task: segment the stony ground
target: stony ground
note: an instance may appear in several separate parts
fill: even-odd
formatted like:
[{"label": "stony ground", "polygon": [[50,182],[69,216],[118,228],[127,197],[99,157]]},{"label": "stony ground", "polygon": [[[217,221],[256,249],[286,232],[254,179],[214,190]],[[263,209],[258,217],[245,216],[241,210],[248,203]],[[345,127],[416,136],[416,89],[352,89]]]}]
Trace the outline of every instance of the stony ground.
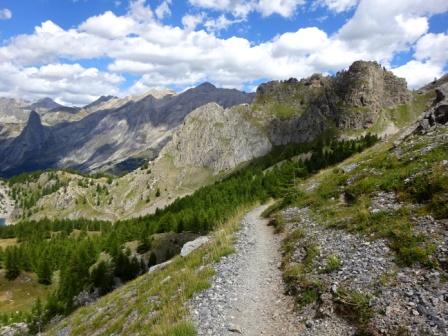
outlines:
[{"label": "stony ground", "polygon": [[[319,283],[319,296],[316,301],[305,305],[301,308],[300,318],[308,328],[302,335],[355,335],[357,331],[353,323],[340,314],[341,307],[337,292],[342,289],[361,293],[369,298],[369,309],[372,313],[372,318],[365,328],[373,335],[448,335],[448,283],[438,271],[425,268],[399,268],[394,261],[394,257],[385,240],[370,240],[363,236],[329,228],[315,222],[307,208],[291,208],[283,211],[283,215],[290,230],[299,229],[304,233],[304,238],[295,243],[292,260],[296,263],[301,263],[306,256],[304,247],[312,243],[318,252],[314,258],[311,267],[305,276],[306,283]],[[425,217],[418,220],[427,228],[447,225],[446,221],[437,221]],[[337,256],[340,261],[340,267],[331,271],[326,270],[329,256]],[[300,293],[302,289],[298,283],[296,290]]]},{"label": "stony ground", "polygon": [[198,329],[198,335],[230,335],[234,334],[283,336],[300,334],[303,327],[298,321],[298,317],[294,312],[294,304],[291,297],[285,296],[281,272],[279,268],[281,263],[280,244],[280,237],[275,235],[271,227],[267,226],[268,221],[259,217],[267,206],[262,206],[253,210],[246,215],[241,224],[242,228],[236,235],[236,253],[223,258],[220,263],[215,266],[216,274],[213,279],[210,289],[202,292],[193,299],[190,304],[191,314]]}]

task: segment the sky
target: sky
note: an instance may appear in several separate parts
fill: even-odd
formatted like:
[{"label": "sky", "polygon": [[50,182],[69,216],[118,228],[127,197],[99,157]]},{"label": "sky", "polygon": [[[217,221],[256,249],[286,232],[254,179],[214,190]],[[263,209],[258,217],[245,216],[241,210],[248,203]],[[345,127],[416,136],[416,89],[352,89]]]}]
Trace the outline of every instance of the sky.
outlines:
[{"label": "sky", "polygon": [[415,89],[448,72],[448,0],[0,0],[0,96],[36,100],[45,96],[67,105],[84,105],[103,95],[123,96],[141,94],[153,88],[170,88],[179,92],[208,80],[217,86],[253,91],[262,81],[307,77],[315,73],[333,74],[348,67],[355,60],[375,60],[401,77],[406,78],[409,88]]}]

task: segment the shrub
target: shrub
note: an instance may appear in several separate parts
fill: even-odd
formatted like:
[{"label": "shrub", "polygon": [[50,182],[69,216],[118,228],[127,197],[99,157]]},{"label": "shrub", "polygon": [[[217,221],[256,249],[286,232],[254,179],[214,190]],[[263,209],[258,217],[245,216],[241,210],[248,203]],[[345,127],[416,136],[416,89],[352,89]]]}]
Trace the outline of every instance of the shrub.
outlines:
[{"label": "shrub", "polygon": [[335,300],[337,304],[336,309],[337,313],[348,320],[355,324],[359,329],[361,333],[367,332],[369,323],[374,314],[373,310],[370,305],[370,301],[371,299],[370,295],[357,291],[341,288],[337,290]]},{"label": "shrub", "polygon": [[342,266],[342,262],[338,256],[336,255],[332,255],[327,258],[326,263],[325,271],[329,273],[330,273],[341,268]]}]

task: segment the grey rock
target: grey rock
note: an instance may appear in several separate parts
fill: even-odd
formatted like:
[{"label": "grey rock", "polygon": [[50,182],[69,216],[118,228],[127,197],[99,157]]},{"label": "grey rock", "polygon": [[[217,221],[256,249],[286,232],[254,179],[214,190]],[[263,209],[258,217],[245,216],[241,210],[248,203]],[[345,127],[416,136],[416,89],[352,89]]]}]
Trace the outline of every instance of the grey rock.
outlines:
[{"label": "grey rock", "polygon": [[171,264],[173,262],[172,260],[168,260],[168,261],[155,265],[149,268],[148,273],[151,273],[164,268]]},{"label": "grey rock", "polygon": [[28,327],[26,323],[15,323],[8,326],[2,327],[0,329],[0,336],[23,336],[28,335],[29,331]]},{"label": "grey rock", "polygon": [[186,243],[182,248],[180,254],[183,257],[185,257],[191,253],[205,244],[209,242],[209,237],[205,236],[201,236],[194,240]]}]

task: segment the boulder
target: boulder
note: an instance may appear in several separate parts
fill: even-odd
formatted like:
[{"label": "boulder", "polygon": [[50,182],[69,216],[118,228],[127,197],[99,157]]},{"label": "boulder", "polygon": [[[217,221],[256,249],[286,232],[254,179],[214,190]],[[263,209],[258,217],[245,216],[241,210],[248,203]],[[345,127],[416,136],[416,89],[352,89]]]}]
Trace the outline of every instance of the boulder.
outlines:
[{"label": "boulder", "polygon": [[22,322],[23,323],[16,323],[0,328],[0,336],[19,336],[26,335],[30,332],[29,331],[27,324]]},{"label": "boulder", "polygon": [[169,260],[163,263],[161,263],[151,267],[150,268],[148,272],[149,273],[151,273],[157,271],[157,270],[165,268],[167,266],[172,263],[172,260]]},{"label": "boulder", "polygon": [[184,257],[188,255],[203,245],[209,242],[210,238],[206,236],[202,236],[192,241],[186,243],[182,248],[181,252],[181,256]]}]

